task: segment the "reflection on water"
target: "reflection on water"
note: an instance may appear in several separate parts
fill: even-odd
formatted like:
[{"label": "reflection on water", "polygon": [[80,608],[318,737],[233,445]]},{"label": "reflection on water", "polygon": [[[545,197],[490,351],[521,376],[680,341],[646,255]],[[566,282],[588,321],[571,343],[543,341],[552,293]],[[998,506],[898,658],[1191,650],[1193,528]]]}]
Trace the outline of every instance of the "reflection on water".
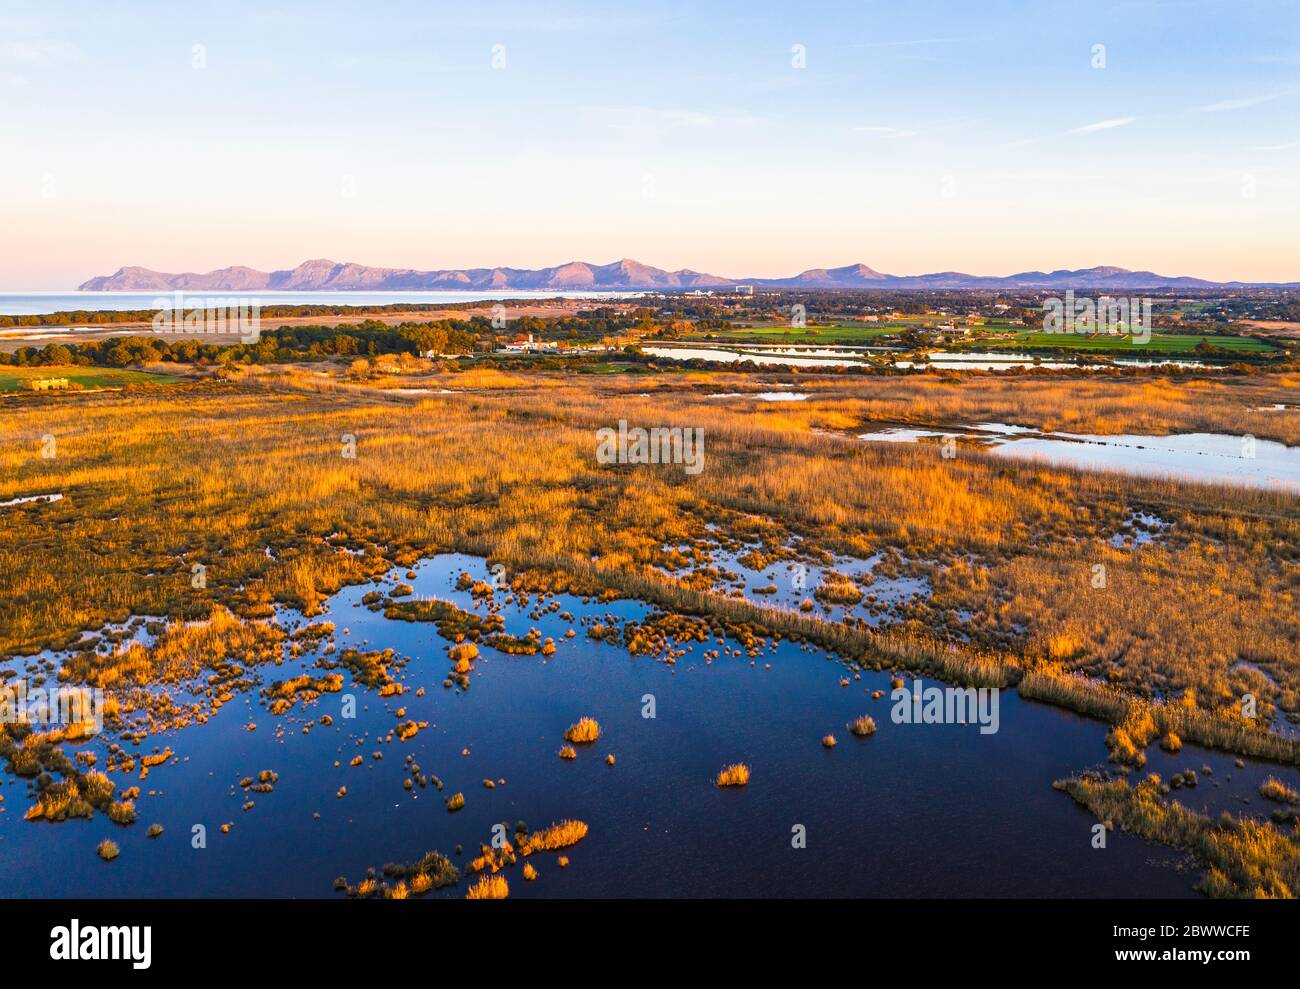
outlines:
[{"label": "reflection on water", "polygon": [[750,398],[768,402],[793,402],[804,401],[809,398],[809,394],[787,391],[771,391],[767,392],[737,392],[712,394],[704,397],[711,399]]},{"label": "reflection on water", "polygon": [[[928,599],[932,591],[929,579],[896,552],[878,552],[865,559],[840,555],[822,563],[800,556],[772,561],[761,567],[750,566],[751,554],[762,547],[758,544],[742,544],[732,549],[715,543],[664,548],[677,553],[703,552],[704,558],[662,571],[681,578],[696,573],[712,578],[711,590],[765,605],[814,613],[834,623],[854,619],[876,627],[916,616],[909,606]],[[826,585],[851,585],[857,596],[830,596],[822,593]],[[791,548],[798,553],[797,541]]]},{"label": "reflection on water", "polygon": [[888,429],[860,435],[860,439],[879,442],[914,442],[922,439],[965,436],[983,440],[994,455],[1023,459],[1038,459],[1055,465],[1094,470],[1112,470],[1141,476],[1174,477],[1195,481],[1300,491],[1300,447],[1293,448],[1277,442],[1250,437],[1208,433],[1193,433],[1156,436],[1126,434],[1106,435],[1059,432],[1040,433],[1027,428],[995,423],[982,423],[960,431],[907,428]]},{"label": "reflection on water", "polygon": [[[896,724],[890,720],[889,671],[852,673],[817,648],[769,641],[752,660],[730,639],[719,659],[705,656],[718,642],[674,642],[675,665],[593,640],[585,633],[592,625],[642,620],[650,609],[634,601],[594,602],[567,595],[478,601],[456,585],[460,572],[490,581],[485,560],[446,554],[386,576],[383,588],[412,585],[404,600],[436,596],[483,616],[493,608],[513,636],[535,628],[558,645],[554,656],[507,655],[483,645],[466,690],[446,688],[448,642],[429,624],[390,620],[360,602],[376,585],[345,588],[326,602],[333,640],[309,644],[277,666],[250,669],[263,686],[309,671],[350,647],[395,650],[410,661],[396,672],[406,691],[384,698],[347,677],[343,688],[273,716],[256,690],[237,695],[202,725],[152,735],[139,744],[107,736],[75,747],[102,756],[110,739],[142,755],[168,745],[177,757],[153,768],[146,783],[115,772],[119,787],[141,785],[138,824],[121,828],[102,817],[54,824],[23,821],[30,783],[5,776],[0,814],[0,888],[9,896],[330,896],[333,878],[440,850],[463,867],[497,823],[523,820],[534,829],[570,817],[587,822],[591,834],[568,852],[571,867],[561,870],[549,854],[533,858],[541,876],[532,883],[507,870],[512,896],[1191,896],[1197,873],[1178,869],[1182,856],[1115,831],[1104,853],[1091,848],[1093,818],[1049,785],[1055,779],[1105,761],[1104,725],[1003,692],[998,734],[981,735],[976,726]],[[1206,784],[1181,799],[1243,796],[1271,771],[1296,786],[1296,770],[1253,766],[1239,770],[1189,744],[1177,757],[1152,756],[1183,769],[1213,762],[1215,783],[1233,775],[1231,792]],[[603,738],[568,762],[557,757],[565,727],[584,714],[600,720]],[[722,764],[748,762],[753,778],[744,789],[718,790],[711,781]],[[279,775],[271,791],[249,795],[239,782],[266,769]],[[58,654],[4,663],[14,674],[33,676]],[[867,739],[852,738],[844,725],[870,713],[880,729]],[[445,786],[404,789],[411,761]],[[406,742],[390,737],[400,718],[429,724]],[[97,860],[93,847],[110,836],[123,850],[112,864]],[[449,815],[443,800],[456,791],[465,794],[465,809]],[[304,624],[302,616],[283,608],[274,619],[291,628]],[[206,826],[206,848],[192,847],[194,825]],[[806,848],[791,846],[796,825],[807,833]],[[832,751],[819,741],[829,731],[843,739]],[[342,713],[347,696],[357,698],[354,719]],[[155,821],[166,829],[154,839],[144,830]],[[655,717],[644,717],[647,696],[654,698]],[[462,896],[462,886],[431,895]]]},{"label": "reflection on water", "polygon": [[[819,352],[811,351],[804,356],[774,352],[738,351],[701,347],[668,347],[642,346],[642,351],[649,356],[677,360],[697,359],[724,362],[746,362],[764,366],[863,366],[864,361],[847,357],[811,356]],[[828,354],[848,353],[827,348],[819,353]]]},{"label": "reflection on water", "polygon": [[1024,458],[1041,458],[1050,462],[1096,470],[1113,470],[1145,476],[1174,476],[1199,481],[1300,491],[1300,448],[1290,448],[1278,442],[1220,434],[1196,433],[1157,437],[1134,435],[1101,436],[1061,433],[1046,437],[1023,437],[993,447],[994,454]]},{"label": "reflection on water", "polygon": [[26,504],[42,502],[56,502],[63,499],[63,493],[54,493],[52,494],[45,494],[19,497],[4,501],[0,501],[0,508],[9,507],[22,504]]},{"label": "reflection on water", "polygon": [[1143,358],[1126,356],[1109,358],[1103,363],[1094,362],[1096,355],[1079,354],[1080,361],[1071,361],[1039,359],[1029,355],[1019,355],[1002,352],[976,352],[972,351],[950,352],[935,351],[928,354],[928,361],[915,363],[908,361],[899,361],[894,365],[901,368],[924,367],[930,365],[945,369],[995,370],[1013,367],[1037,367],[1053,369],[1084,367],[1096,368],[1111,364],[1124,366],[1147,367],[1172,365],[1182,367],[1212,367],[1196,361]]},{"label": "reflection on water", "polygon": [[[677,360],[696,359],[731,363],[747,362],[762,366],[868,366],[867,357],[889,355],[897,350],[842,346],[808,347],[803,348],[753,345],[732,348],[707,346],[642,346],[643,353],[655,357]],[[1078,360],[1052,360],[1001,352],[935,352],[930,353],[926,361],[890,360],[889,365],[900,369],[923,368],[927,366],[950,370],[1002,370],[1020,367],[1035,367],[1049,369],[1081,368],[1092,369],[1113,365],[1145,367],[1170,365],[1211,370],[1215,367],[1192,360],[1171,360],[1130,357],[1114,357],[1098,363],[1087,355],[1080,355]]]}]

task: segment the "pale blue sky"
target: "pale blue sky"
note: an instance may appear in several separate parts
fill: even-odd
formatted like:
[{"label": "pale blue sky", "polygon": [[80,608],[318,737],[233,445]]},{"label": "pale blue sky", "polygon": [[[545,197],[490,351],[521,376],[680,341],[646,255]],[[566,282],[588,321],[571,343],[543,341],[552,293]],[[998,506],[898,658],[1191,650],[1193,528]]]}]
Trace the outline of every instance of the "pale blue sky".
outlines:
[{"label": "pale blue sky", "polygon": [[[0,206],[7,235],[0,246],[0,288],[60,289],[123,264],[196,271],[232,264],[287,268],[311,256],[417,268],[605,262],[621,257],[733,276],[769,276],[860,261],[895,274],[954,269],[984,273],[1108,264],[1217,278],[1300,280],[1300,4],[1293,2],[1104,2],[712,3],[398,3],[362,4],[0,3]],[[792,46],[804,45],[807,67],[793,68]],[[1105,68],[1093,68],[1095,44],[1105,45]],[[492,67],[494,45],[504,45],[504,68]]]}]

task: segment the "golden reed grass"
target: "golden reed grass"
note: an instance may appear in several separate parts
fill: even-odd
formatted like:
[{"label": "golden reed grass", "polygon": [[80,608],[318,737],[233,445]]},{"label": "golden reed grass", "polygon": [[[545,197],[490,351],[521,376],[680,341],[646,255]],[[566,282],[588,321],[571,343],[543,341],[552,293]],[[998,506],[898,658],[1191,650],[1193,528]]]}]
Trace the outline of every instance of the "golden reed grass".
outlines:
[{"label": "golden reed grass", "polygon": [[[516,569],[567,574],[576,585],[641,597],[662,607],[752,624],[832,650],[843,658],[989,687],[1016,685],[1078,709],[1112,708],[1069,677],[1108,682],[1128,698],[1196,697],[1183,738],[1259,750],[1277,746],[1228,718],[1230,701],[1248,692],[1260,699],[1263,722],[1276,710],[1300,714],[1300,668],[1288,658],[1300,630],[1296,574],[1284,561],[1300,549],[1300,511],[1286,494],[1073,472],[998,460],[973,449],[945,462],[930,448],[864,443],[812,430],[854,430],[881,423],[988,419],[1079,430],[1234,429],[1295,441],[1286,417],[1248,410],[1286,399],[1289,376],[1102,379],[823,378],[784,374],[813,396],[798,409],[706,400],[712,376],[668,375],[627,380],[527,374],[452,395],[402,396],[290,372],[271,383],[205,382],[140,393],[34,397],[15,404],[0,424],[0,499],[58,491],[65,500],[6,509],[0,541],[0,653],[29,652],[135,613],[210,620],[218,607],[242,619],[267,616],[276,601],[312,611],[328,593],[433,552],[453,549],[487,555]],[[824,551],[860,555],[897,548],[928,576],[933,592],[890,629],[878,631],[727,597],[659,573],[665,545],[703,539],[707,522],[777,549],[795,536]],[[706,469],[693,479],[671,465],[637,468],[596,464],[594,430],[621,418],[657,425],[701,425],[707,434]],[[1174,523],[1172,534],[1137,553],[1110,548],[1108,538],[1132,508],[1155,510]],[[129,678],[188,665],[179,655],[130,658],[116,675]],[[1085,578],[1097,561],[1107,565],[1108,587],[1095,594]],[[966,644],[941,631],[965,611]],[[57,456],[40,456],[45,435],[57,437]],[[206,566],[206,585],[192,585],[193,564]]]}]

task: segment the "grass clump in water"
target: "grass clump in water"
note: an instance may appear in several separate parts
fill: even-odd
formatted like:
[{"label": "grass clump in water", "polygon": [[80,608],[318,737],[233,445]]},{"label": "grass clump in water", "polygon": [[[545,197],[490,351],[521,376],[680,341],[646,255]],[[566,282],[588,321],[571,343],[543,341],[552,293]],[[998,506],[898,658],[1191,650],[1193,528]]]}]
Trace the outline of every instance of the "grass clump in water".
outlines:
[{"label": "grass clump in water", "polygon": [[381,868],[384,876],[400,880],[392,887],[382,887],[377,880],[373,869],[369,870],[367,877],[355,886],[351,886],[343,876],[334,881],[334,889],[345,893],[350,897],[368,898],[382,894],[386,898],[404,898],[408,896],[421,896],[432,890],[456,884],[460,881],[460,871],[448,858],[436,851],[430,851],[417,861],[408,863],[387,863]]},{"label": "grass clump in water", "polygon": [[858,737],[864,737],[875,733],[877,729],[876,724],[871,716],[867,715],[863,715],[851,722],[849,727],[852,734]]},{"label": "grass clump in water", "polygon": [[856,605],[862,600],[863,593],[854,581],[850,577],[832,572],[828,573],[820,585],[814,590],[813,597],[825,604]]},{"label": "grass clump in water", "polygon": [[586,837],[589,829],[587,823],[577,820],[566,820],[520,837],[517,842],[520,853],[525,857],[539,851],[552,851],[572,846]]},{"label": "grass clump in water", "polygon": [[1111,761],[1140,768],[1146,764],[1146,755],[1144,750],[1158,734],[1158,727],[1148,704],[1139,702],[1132,704],[1122,722],[1113,729],[1106,737],[1106,743],[1109,750]]},{"label": "grass clump in water", "polygon": [[1274,776],[1269,776],[1259,787],[1260,794],[1266,799],[1281,803],[1300,804],[1300,793],[1285,784]]},{"label": "grass clump in water", "polygon": [[564,734],[565,740],[571,743],[588,744],[597,741],[601,735],[601,729],[598,722],[592,718],[583,716],[578,722],[568,727]]},{"label": "grass clump in water", "polygon": [[749,781],[751,771],[745,763],[736,763],[725,766],[718,774],[715,782],[718,787],[745,786]]},{"label": "grass clump in water", "polygon": [[467,891],[465,899],[506,899],[509,894],[509,887],[506,878],[498,874],[482,875]]},{"label": "grass clump in water", "polygon": [[1189,852],[1208,870],[1198,887],[1209,896],[1244,898],[1293,898],[1300,887],[1300,837],[1285,834],[1273,825],[1224,813],[1216,820],[1197,813],[1178,802],[1162,800],[1162,780],[1155,773],[1131,788],[1125,780],[1106,780],[1095,773],[1059,781],[1053,784],[1098,817],[1103,823]]}]

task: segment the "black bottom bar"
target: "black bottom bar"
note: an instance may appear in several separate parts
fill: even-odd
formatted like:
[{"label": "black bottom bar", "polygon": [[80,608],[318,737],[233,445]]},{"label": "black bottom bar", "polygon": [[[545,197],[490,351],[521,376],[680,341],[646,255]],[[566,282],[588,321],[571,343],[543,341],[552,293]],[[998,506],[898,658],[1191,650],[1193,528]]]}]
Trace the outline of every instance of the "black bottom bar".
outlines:
[{"label": "black bottom bar", "polygon": [[[926,975],[949,972],[976,976],[1012,964],[1066,965],[1071,973],[1200,968],[1231,974],[1239,965],[1281,965],[1294,955],[1295,914],[1284,904],[1248,901],[972,901],[968,900],[712,901],[533,901],[472,903],[433,899],[421,901],[0,901],[12,972],[45,966],[81,976],[170,977],[283,973],[337,977],[348,972],[423,971],[444,977],[464,965],[490,975],[552,971],[620,956],[669,973],[696,958],[739,967],[836,956],[869,972],[889,957]],[[116,960],[55,959],[52,954],[82,954],[88,938],[99,948],[101,939],[87,927],[148,927],[148,969],[137,969],[129,957]],[[143,929],[134,942],[109,935],[102,948],[143,957]],[[79,934],[76,952],[70,950],[73,919]]]}]

